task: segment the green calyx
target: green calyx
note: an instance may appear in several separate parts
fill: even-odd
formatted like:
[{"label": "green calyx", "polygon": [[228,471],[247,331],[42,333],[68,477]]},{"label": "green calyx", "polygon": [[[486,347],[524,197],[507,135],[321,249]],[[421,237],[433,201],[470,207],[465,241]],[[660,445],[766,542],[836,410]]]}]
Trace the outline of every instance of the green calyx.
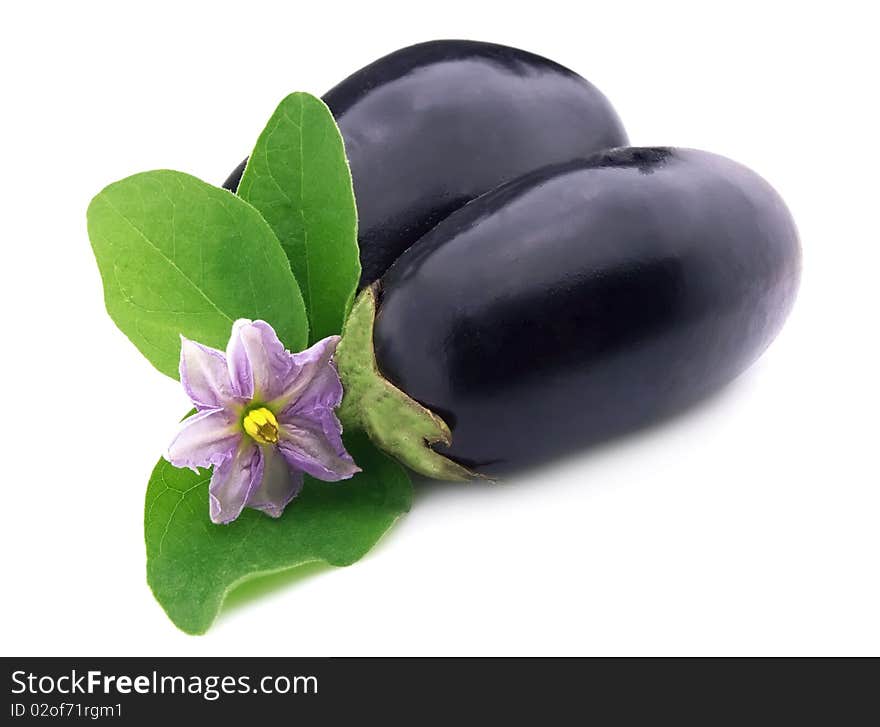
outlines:
[{"label": "green calyx", "polygon": [[431,478],[454,481],[467,481],[481,476],[431,449],[434,444],[451,445],[452,436],[448,426],[441,418],[414,400],[384,378],[378,369],[373,346],[373,330],[376,311],[376,286],[370,286],[359,294],[347,320],[334,358],[345,392],[338,414],[344,427],[364,431],[375,445],[415,472]]}]

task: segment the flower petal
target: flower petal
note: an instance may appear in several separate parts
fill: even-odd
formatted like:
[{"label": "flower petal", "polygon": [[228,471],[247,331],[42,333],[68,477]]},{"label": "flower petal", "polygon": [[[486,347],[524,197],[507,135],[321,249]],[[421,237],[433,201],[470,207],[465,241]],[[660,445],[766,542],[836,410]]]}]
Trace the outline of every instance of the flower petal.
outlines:
[{"label": "flower petal", "polygon": [[213,522],[219,524],[227,524],[238,517],[252,495],[260,485],[263,478],[264,460],[261,449],[251,440],[244,438],[233,455],[214,468],[209,488],[210,508],[210,517]]},{"label": "flower petal", "polygon": [[273,447],[265,447],[262,449],[264,460],[264,469],[262,482],[248,500],[247,506],[262,511],[275,518],[280,517],[288,503],[298,495],[303,485],[303,476],[302,472],[291,470],[283,456]]},{"label": "flower petal", "polygon": [[285,413],[307,415],[317,409],[333,409],[340,404],[343,394],[343,388],[336,369],[331,360],[341,337],[335,335],[323,339],[302,352],[291,355],[293,367],[282,391],[270,406],[283,417]]},{"label": "flower petal", "polygon": [[188,396],[199,410],[224,407],[234,396],[224,353],[191,340],[181,335],[180,380]]},{"label": "flower petal", "polygon": [[280,423],[278,448],[290,467],[304,472],[318,479],[326,481],[336,481],[349,478],[360,470],[345,449],[341,437],[341,425],[333,412],[328,409],[320,412],[320,416],[313,418],[298,416],[288,416]]},{"label": "flower petal", "polygon": [[292,356],[284,347],[270,325],[263,321],[252,321],[245,319],[238,319],[233,325],[232,333],[227,348],[227,359],[229,372],[233,387],[239,396],[265,401],[275,398],[283,389],[292,368]]},{"label": "flower petal", "polygon": [[220,464],[231,457],[242,436],[233,417],[224,409],[208,409],[199,412],[183,421],[180,430],[168,448],[164,457],[176,467],[188,467],[195,470],[200,467],[207,467]]}]

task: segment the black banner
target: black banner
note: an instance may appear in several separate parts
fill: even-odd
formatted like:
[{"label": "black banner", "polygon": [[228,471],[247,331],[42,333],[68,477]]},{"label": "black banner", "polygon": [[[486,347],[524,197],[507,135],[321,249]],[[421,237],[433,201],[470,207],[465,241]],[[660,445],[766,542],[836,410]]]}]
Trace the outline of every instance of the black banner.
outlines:
[{"label": "black banner", "polygon": [[272,716],[287,723],[314,718],[320,724],[336,724],[336,718],[376,719],[388,724],[414,724],[441,719],[467,725],[479,718],[535,719],[542,725],[598,720],[601,724],[627,723],[642,718],[696,718],[709,725],[721,718],[789,723],[795,713],[836,724],[876,723],[879,709],[873,696],[879,676],[877,660],[821,661],[786,659],[749,660],[501,659],[398,659],[216,658],[212,659],[134,658],[4,658],[7,700],[0,723],[95,721],[124,724],[197,719],[206,724],[256,724],[254,720]]}]

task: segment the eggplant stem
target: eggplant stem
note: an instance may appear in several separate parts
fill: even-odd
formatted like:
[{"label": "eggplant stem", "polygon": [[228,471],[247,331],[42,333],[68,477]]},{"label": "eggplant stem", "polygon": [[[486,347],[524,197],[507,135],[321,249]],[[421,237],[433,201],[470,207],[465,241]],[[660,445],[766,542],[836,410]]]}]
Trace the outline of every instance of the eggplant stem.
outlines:
[{"label": "eggplant stem", "polygon": [[466,481],[482,477],[478,474],[431,449],[434,444],[451,445],[452,435],[448,426],[439,416],[417,402],[384,378],[378,368],[373,347],[373,330],[377,305],[377,291],[375,284],[363,290],[356,299],[346,322],[334,359],[344,390],[344,397],[337,412],[344,427],[364,431],[376,446],[412,470],[430,478],[453,481]]}]

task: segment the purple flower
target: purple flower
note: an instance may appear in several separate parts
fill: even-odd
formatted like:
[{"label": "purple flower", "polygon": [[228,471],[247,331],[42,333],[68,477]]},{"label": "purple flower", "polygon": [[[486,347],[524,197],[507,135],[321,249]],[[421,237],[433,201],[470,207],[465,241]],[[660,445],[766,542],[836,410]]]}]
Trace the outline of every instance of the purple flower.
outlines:
[{"label": "purple flower", "polygon": [[247,506],[278,517],[303,486],[303,472],[326,482],[347,479],[360,470],[345,449],[341,437],[341,425],[333,410],[342,402],[342,385],[331,359],[340,337],[329,336],[297,355],[287,352],[268,323],[243,319],[235,321],[225,354],[181,336],[180,380],[198,412],[185,420],[164,457],[176,467],[214,467],[209,489],[211,521],[223,524],[234,521]]}]

